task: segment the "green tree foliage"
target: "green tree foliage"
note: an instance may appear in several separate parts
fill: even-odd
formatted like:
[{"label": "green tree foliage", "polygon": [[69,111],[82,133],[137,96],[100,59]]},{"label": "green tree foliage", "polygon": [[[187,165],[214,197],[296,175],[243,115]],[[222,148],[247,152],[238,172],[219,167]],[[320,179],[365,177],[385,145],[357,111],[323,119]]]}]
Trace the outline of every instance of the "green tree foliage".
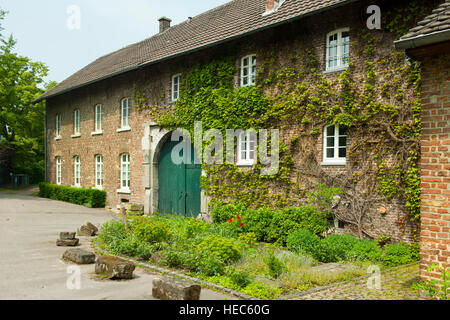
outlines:
[{"label": "green tree foliage", "polygon": [[43,102],[33,106],[32,101],[56,84],[52,82],[45,85],[44,78],[48,72],[47,66],[40,62],[34,62],[30,58],[19,55],[13,51],[16,43],[12,36],[5,38],[2,33],[1,23],[7,13],[0,9],[0,138],[0,143],[14,149],[13,172],[30,174],[31,182],[38,182],[44,178],[44,138],[45,106]]}]

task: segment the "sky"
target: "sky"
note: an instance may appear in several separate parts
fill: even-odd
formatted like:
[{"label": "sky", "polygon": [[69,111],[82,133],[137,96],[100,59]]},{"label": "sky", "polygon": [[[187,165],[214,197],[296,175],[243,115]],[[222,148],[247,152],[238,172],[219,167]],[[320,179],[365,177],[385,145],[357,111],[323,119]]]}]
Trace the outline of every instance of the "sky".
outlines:
[{"label": "sky", "polygon": [[172,20],[172,25],[178,24],[201,13],[226,3],[231,0],[197,0],[193,1],[177,0],[43,0],[36,1],[27,0],[1,0],[0,8],[8,12],[2,24],[4,37],[12,35],[17,42],[15,50],[18,54],[29,57],[34,61],[44,62],[50,69],[46,81],[55,81],[60,82],[98,58],[126,46],[143,40],[159,32],[159,17],[166,16]]}]

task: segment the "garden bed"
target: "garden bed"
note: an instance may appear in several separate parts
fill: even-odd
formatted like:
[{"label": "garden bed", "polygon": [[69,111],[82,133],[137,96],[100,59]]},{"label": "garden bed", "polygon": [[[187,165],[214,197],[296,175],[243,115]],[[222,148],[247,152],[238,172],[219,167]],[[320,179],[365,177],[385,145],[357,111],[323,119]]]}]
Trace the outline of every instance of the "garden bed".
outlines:
[{"label": "garden bed", "polygon": [[[374,249],[373,244],[348,236],[334,236],[329,240],[316,238],[314,234],[308,231],[306,238],[314,238],[311,245],[304,246],[305,231],[300,232],[300,237],[294,231],[286,237],[287,244],[273,244],[260,242],[253,232],[246,232],[241,217],[237,217],[231,222],[209,224],[191,219],[176,217],[153,216],[149,217],[137,217],[131,216],[127,228],[122,221],[111,221],[104,224],[98,238],[98,247],[112,254],[131,257],[153,266],[167,269],[239,292],[243,295],[263,299],[275,299],[321,286],[343,281],[367,274],[367,268],[377,262],[383,267],[383,261],[391,261],[396,252],[386,255],[385,251]],[[335,263],[332,268],[323,268],[324,262]],[[398,264],[411,262],[402,255],[403,259]]]}]

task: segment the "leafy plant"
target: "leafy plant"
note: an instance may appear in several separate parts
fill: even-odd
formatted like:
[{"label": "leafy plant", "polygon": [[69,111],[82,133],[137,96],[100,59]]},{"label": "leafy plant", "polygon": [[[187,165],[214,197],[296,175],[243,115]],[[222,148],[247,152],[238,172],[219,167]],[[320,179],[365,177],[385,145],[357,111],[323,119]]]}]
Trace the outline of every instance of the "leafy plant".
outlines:
[{"label": "leafy plant", "polygon": [[320,244],[320,238],[315,234],[308,230],[303,229],[301,230],[297,230],[289,234],[287,241],[287,248],[293,251],[306,254],[311,255],[315,252],[315,248]]},{"label": "leafy plant", "polygon": [[273,279],[277,279],[282,273],[285,269],[285,265],[284,264],[281,260],[276,257],[273,251],[270,251],[269,255],[263,259],[268,266],[269,268],[269,274]]},{"label": "leafy plant", "polygon": [[241,249],[236,240],[215,235],[210,235],[205,238],[199,245],[197,245],[196,249],[203,257],[208,256],[216,256],[221,258],[225,263],[238,260],[241,256]]},{"label": "leafy plant", "polygon": [[399,243],[397,244],[393,244],[386,246],[384,250],[384,254],[382,258],[383,263],[387,266],[396,266],[411,263],[415,261],[415,258],[413,253],[408,245],[403,243]]},{"label": "leafy plant", "polygon": [[449,289],[450,285],[450,270],[437,265],[432,265],[427,268],[428,272],[440,272],[440,280],[435,279],[426,281],[418,282],[420,283],[413,284],[412,288],[416,290],[421,290],[425,291],[425,295],[426,295],[434,299],[443,300],[450,300],[450,293]]}]

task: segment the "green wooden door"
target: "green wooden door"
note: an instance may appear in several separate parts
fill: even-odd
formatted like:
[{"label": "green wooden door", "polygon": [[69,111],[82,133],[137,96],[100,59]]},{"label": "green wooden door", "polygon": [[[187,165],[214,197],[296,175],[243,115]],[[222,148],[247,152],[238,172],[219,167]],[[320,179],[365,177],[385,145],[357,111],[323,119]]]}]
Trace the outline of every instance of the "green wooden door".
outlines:
[{"label": "green wooden door", "polygon": [[186,216],[197,216],[201,210],[200,206],[201,190],[200,185],[201,169],[201,165],[197,165],[193,164],[196,155],[193,150],[191,152],[192,164],[184,164],[178,165],[174,164],[171,158],[172,150],[180,142],[174,142],[170,141],[166,143],[161,151],[158,168],[159,184],[159,211],[162,213],[174,214]]}]

